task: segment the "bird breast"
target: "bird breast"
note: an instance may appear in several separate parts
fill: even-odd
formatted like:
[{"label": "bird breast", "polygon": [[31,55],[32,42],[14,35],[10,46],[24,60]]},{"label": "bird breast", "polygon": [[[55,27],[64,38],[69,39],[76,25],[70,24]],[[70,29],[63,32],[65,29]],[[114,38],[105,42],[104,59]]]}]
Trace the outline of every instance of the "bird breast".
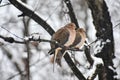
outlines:
[{"label": "bird breast", "polygon": [[85,41],[86,37],[87,36],[83,33],[84,34],[80,34],[81,38],[81,40],[76,46],[76,48],[81,48],[83,45]]},{"label": "bird breast", "polygon": [[76,35],[76,31],[73,29],[66,29],[68,30],[70,35],[68,40],[64,45],[64,46],[68,46],[72,45],[73,41],[74,42]]}]

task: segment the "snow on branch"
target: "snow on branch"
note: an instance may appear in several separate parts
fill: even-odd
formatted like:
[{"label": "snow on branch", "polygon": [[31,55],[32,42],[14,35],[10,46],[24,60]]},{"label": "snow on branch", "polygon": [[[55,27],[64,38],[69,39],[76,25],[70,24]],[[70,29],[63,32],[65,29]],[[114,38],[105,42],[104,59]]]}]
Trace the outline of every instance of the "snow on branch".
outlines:
[{"label": "snow on branch", "polygon": [[[48,40],[45,39],[41,39],[39,34],[37,33],[35,33],[29,36],[26,36],[24,39],[24,41],[18,41],[16,40],[12,37],[4,37],[0,35],[0,39],[1,38],[5,41],[10,43],[14,43],[25,44],[26,42],[30,42],[34,41],[35,42],[48,42],[56,45],[64,49],[65,48],[66,49],[64,45],[62,45],[56,41]],[[67,48],[67,50],[76,51],[82,51],[84,50],[72,48]]]},{"label": "snow on branch", "polygon": [[94,61],[92,57],[91,56],[90,51],[90,47],[89,46],[85,46],[85,54],[89,63],[90,63],[90,67],[93,65]]},{"label": "snow on branch", "polygon": [[88,80],[94,80],[95,79],[97,75],[99,75],[100,72],[102,72],[104,64],[102,59],[100,58],[98,58],[92,55],[91,57],[94,62],[93,63],[88,73],[86,74],[89,75],[87,79]]}]

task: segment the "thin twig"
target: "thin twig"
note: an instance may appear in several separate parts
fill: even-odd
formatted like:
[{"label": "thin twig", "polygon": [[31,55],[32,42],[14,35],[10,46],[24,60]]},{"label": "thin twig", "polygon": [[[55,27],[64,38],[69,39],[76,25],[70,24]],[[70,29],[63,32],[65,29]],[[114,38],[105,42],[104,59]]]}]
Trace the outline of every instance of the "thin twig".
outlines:
[{"label": "thin twig", "polygon": [[1,38],[5,41],[10,43],[14,43],[25,44],[25,41],[18,41],[16,40],[12,37],[5,37],[1,35],[0,34],[0,38]]},{"label": "thin twig", "polygon": [[2,26],[0,26],[0,27],[8,32],[18,38],[22,40],[24,40],[24,39],[18,36],[11,32],[7,29]]},{"label": "thin twig", "polygon": [[[25,44],[26,44],[26,42],[36,41],[41,42],[47,42],[57,45],[62,48],[65,48],[67,46],[62,45],[56,41],[48,40],[44,39],[40,39],[39,37],[39,39],[29,38],[28,40],[20,41],[15,40],[13,37],[4,37],[0,35],[0,39],[1,38],[7,42],[12,43]],[[69,47],[65,50],[78,51],[84,51],[82,49],[78,49]]]},{"label": "thin twig", "polygon": [[93,76],[88,76],[87,80],[94,80],[99,73],[101,73],[101,72],[103,69],[103,65],[102,64],[98,64],[97,63],[96,68],[93,74],[91,75]]},{"label": "thin twig", "polygon": [[0,7],[5,7],[3,6],[11,5],[11,3],[5,3],[7,4],[0,5]]},{"label": "thin twig", "polygon": [[[19,75],[24,73],[26,71],[24,70],[22,71],[17,73],[6,79],[7,80],[13,79],[15,77]],[[30,68],[35,65],[41,61],[42,61],[46,58],[48,58],[46,57],[50,55],[46,55],[46,56],[40,59],[39,59],[35,62],[29,66]]]},{"label": "thin twig", "polygon": [[[13,5],[21,11],[23,12],[23,16],[27,16],[31,18],[39,24],[51,35],[53,35],[54,31],[55,32],[47,22],[38,15],[38,13],[32,10],[26,6],[25,7],[26,4],[21,2],[20,0],[9,0]],[[21,3],[22,3],[22,4],[21,5]]]},{"label": "thin twig", "polygon": [[58,5],[57,5],[53,11],[48,17],[45,21],[49,21],[47,20],[53,15],[56,10],[60,7],[61,3]]}]

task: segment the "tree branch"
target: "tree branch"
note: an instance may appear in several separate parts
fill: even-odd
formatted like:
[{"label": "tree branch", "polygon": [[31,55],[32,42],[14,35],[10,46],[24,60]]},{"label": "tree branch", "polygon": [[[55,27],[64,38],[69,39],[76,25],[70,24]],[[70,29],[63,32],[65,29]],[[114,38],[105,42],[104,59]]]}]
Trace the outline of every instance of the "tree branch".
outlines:
[{"label": "tree branch", "polygon": [[87,59],[90,64],[90,67],[93,65],[94,61],[91,56],[90,52],[90,48],[87,46],[85,46],[85,54]]},{"label": "tree branch", "polygon": [[[64,56],[65,59],[68,64],[73,72],[79,80],[86,80],[84,76],[83,75],[76,66],[73,62],[67,52]],[[69,58],[70,58],[70,59],[69,60]]]},{"label": "tree branch", "polygon": [[[0,47],[3,49],[3,53],[6,54],[6,55],[11,62],[12,62],[16,69],[19,73],[22,78],[23,75],[22,71],[18,63],[17,62],[12,60],[13,57],[9,50],[8,50],[4,47]],[[9,78],[9,80],[10,80],[10,79]]]},{"label": "tree branch", "polygon": [[25,44],[25,42],[21,41],[17,41],[12,37],[5,37],[0,35],[0,39],[1,38],[5,41],[10,43],[14,43]]},{"label": "tree branch", "polygon": [[[86,80],[82,73],[80,72],[74,63],[70,63],[73,61],[66,59],[70,57],[68,55],[67,53],[64,57],[67,62],[69,66],[71,66],[70,68],[72,69],[74,74],[78,77],[79,80]],[[73,8],[70,0],[64,0],[64,1],[67,6],[67,7],[69,10],[68,14],[69,14],[71,21],[71,22],[75,23],[77,28],[79,28],[79,25],[77,19],[73,10]],[[71,65],[71,64],[72,64],[73,65]]]},{"label": "tree branch", "polygon": [[69,14],[71,21],[71,22],[75,23],[77,28],[79,28],[79,25],[77,19],[73,10],[73,8],[70,0],[64,0],[64,1],[67,6],[69,10],[68,14]]},{"label": "tree branch", "polygon": [[[111,19],[108,11],[108,8],[104,0],[86,0],[90,9],[91,9],[92,14],[93,18],[93,22],[95,26],[96,31],[97,31],[96,35],[98,39],[98,40],[102,40],[100,45],[103,45],[102,43],[105,42],[106,44],[105,43],[103,48],[102,48],[101,52],[99,52],[95,55],[98,57],[102,58],[104,63],[105,69],[104,67],[105,71],[103,70],[104,72],[99,73],[99,80],[107,80],[105,79],[110,80],[114,80],[114,76],[113,78],[114,75],[110,75],[107,68],[105,67],[112,66],[113,68],[113,64],[112,60],[114,56],[114,45],[113,32]],[[107,73],[106,74],[108,75],[101,75],[103,74]],[[110,42],[107,42],[107,40],[110,40]]]},{"label": "tree branch", "polygon": [[[4,37],[0,35],[0,39],[1,38],[5,41],[11,43],[25,44],[33,41],[38,42],[48,42],[56,45],[62,48],[63,48],[67,47],[62,45],[56,41],[48,40],[44,39],[40,39],[40,36],[38,39],[34,39],[34,36],[30,37],[26,37],[28,38],[23,40],[25,41],[18,41],[16,40],[12,37]],[[84,51],[81,49],[71,48],[67,48],[67,50],[76,51]],[[54,50],[55,50],[55,49],[54,48]]]},{"label": "tree branch", "polygon": [[49,24],[45,23],[47,22],[45,21],[38,15],[39,14],[30,9],[26,6],[24,5],[27,5],[23,3],[19,0],[9,0],[13,5],[21,11],[23,12],[22,16],[27,16],[31,18],[39,24],[51,35],[53,35],[54,31]]},{"label": "tree branch", "polygon": [[[31,59],[30,61],[31,57],[30,58],[31,55],[29,43],[27,40],[25,43],[25,45],[27,53],[27,58],[24,59],[25,68],[26,72],[25,78],[27,78],[24,80],[30,80],[30,74],[31,76],[30,72],[31,74],[30,67],[30,63]],[[24,15],[23,17],[23,21],[22,19],[24,25],[24,29],[23,33],[24,31],[24,36],[28,36],[29,34],[29,25],[31,18],[25,19]],[[27,0],[25,0],[25,1],[26,1]]]},{"label": "tree branch", "polygon": [[[104,71],[103,64],[99,64],[95,65],[96,67],[96,68],[93,74],[91,75],[93,76],[88,76],[87,80],[94,80],[98,74],[99,75],[102,71],[102,78],[102,79],[106,80],[105,75],[107,75],[103,73],[104,72],[103,69]],[[100,80],[101,80],[101,79],[100,78]]]}]

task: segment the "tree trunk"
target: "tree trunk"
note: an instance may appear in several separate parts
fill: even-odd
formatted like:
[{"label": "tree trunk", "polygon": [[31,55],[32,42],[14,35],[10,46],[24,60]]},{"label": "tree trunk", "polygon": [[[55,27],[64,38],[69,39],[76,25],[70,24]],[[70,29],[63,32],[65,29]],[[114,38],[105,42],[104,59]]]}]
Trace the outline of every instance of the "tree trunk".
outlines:
[{"label": "tree trunk", "polygon": [[[97,52],[96,56],[102,58],[104,63],[104,67],[106,75],[103,75],[99,76],[99,78],[101,80],[107,80],[105,79],[110,80],[114,80],[114,74],[110,74],[114,72],[108,68],[108,66],[112,66],[113,68],[113,64],[112,60],[114,56],[114,45],[113,32],[111,20],[108,10],[108,8],[104,0],[86,0],[90,9],[91,9],[92,14],[93,18],[93,22],[95,26],[96,31],[97,31],[96,35],[97,37],[97,41],[101,41],[101,44],[99,45],[100,47],[103,46],[102,50],[99,52]],[[107,78],[101,79],[100,77],[103,77],[104,76]],[[110,71],[112,72],[109,72]]]}]

